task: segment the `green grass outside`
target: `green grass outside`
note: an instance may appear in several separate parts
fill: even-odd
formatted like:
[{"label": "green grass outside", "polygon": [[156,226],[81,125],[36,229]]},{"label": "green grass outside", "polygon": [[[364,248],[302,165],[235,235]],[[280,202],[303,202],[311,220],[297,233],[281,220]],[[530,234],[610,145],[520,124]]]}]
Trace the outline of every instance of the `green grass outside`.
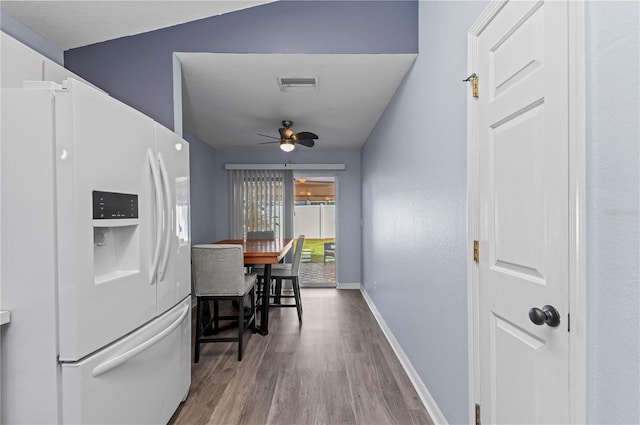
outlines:
[{"label": "green grass outside", "polygon": [[304,242],[303,249],[311,249],[311,262],[316,263],[324,263],[324,243],[331,242],[335,242],[335,238],[328,238],[326,239],[305,239]]}]

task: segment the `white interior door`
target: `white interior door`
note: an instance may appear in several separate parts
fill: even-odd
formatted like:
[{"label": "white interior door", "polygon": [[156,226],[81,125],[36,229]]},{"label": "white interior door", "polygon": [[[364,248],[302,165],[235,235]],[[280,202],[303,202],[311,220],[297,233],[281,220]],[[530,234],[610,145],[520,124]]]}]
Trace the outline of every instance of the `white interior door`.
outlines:
[{"label": "white interior door", "polygon": [[[568,58],[567,1],[537,2],[511,1],[504,6],[478,37],[479,92],[478,105],[478,193],[480,257],[478,270],[480,403],[482,423],[528,424],[569,423],[569,287]],[[551,310],[546,315],[542,310],[547,304],[559,311],[559,324],[553,323]],[[537,308],[538,320],[548,320],[537,326],[530,317],[530,311]]]}]

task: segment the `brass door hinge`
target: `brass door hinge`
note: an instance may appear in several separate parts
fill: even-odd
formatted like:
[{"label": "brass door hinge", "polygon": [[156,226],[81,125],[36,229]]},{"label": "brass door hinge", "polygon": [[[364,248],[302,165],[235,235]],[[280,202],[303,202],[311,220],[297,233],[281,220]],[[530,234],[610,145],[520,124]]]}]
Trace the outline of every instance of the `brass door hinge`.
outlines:
[{"label": "brass door hinge", "polygon": [[479,241],[475,240],[473,242],[473,256],[474,262],[479,262]]},{"label": "brass door hinge", "polygon": [[480,406],[477,402],[475,405],[475,424],[477,425],[481,425],[481,413]]},{"label": "brass door hinge", "polygon": [[467,82],[471,81],[472,83],[472,94],[474,98],[478,98],[479,95],[478,91],[478,87],[479,81],[478,83],[479,78],[477,74],[473,72],[470,76],[463,80],[463,82]]}]

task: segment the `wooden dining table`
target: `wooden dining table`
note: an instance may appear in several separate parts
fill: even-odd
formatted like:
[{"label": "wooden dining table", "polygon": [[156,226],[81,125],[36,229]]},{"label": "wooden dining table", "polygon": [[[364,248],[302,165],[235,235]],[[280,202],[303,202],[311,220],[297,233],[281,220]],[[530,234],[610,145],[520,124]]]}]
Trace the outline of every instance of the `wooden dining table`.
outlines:
[{"label": "wooden dining table", "polygon": [[262,335],[268,335],[269,306],[270,302],[269,287],[271,272],[271,265],[280,262],[292,247],[293,243],[293,239],[289,238],[281,239],[252,239],[248,240],[240,239],[229,239],[213,242],[216,244],[237,244],[243,246],[244,258],[244,262],[246,266],[257,265],[264,265],[264,278],[260,292],[261,296],[260,315],[260,320],[256,330]]}]

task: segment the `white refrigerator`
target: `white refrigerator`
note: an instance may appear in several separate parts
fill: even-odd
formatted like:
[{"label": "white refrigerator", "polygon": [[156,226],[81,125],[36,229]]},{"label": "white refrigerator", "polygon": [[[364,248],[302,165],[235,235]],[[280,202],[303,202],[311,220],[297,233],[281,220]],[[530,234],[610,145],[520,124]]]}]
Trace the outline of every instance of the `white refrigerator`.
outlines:
[{"label": "white refrigerator", "polygon": [[1,384],[0,424],[110,423],[166,423],[189,392],[190,380],[190,302],[189,143],[143,114],[79,81],[69,79],[61,86],[51,82],[25,83],[25,88],[2,90],[1,119],[1,265],[0,310],[10,310],[12,321],[1,329]]}]

